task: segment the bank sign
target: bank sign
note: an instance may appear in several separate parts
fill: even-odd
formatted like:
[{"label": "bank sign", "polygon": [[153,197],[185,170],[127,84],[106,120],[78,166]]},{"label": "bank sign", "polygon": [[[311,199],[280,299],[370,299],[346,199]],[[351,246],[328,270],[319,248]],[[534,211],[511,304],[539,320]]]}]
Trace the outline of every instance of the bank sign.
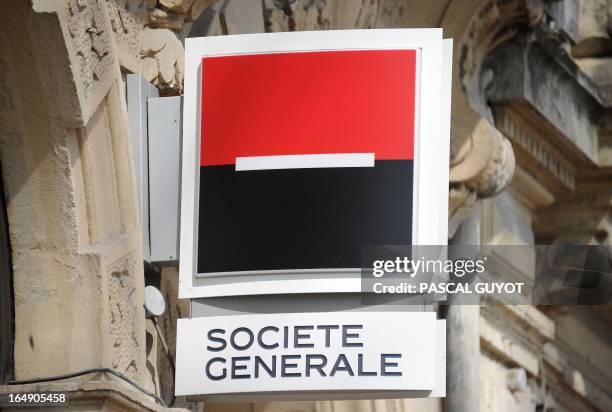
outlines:
[{"label": "bank sign", "polygon": [[315,399],[338,398],[337,390],[346,394],[340,398],[351,398],[347,393],[358,391],[361,397],[378,397],[441,396],[444,390],[445,340],[443,321],[437,321],[435,313],[377,312],[349,312],[345,313],[313,313],[244,315],[179,319],[177,339],[180,343],[176,356],[176,395],[200,395],[217,400],[264,399],[281,399],[279,393],[290,394],[292,399],[308,399],[310,392]]},{"label": "bank sign", "polygon": [[[185,80],[183,115],[179,298],[191,298],[192,318],[178,320],[175,393],[215,400],[349,399],[443,396],[445,375],[445,324],[432,312],[422,313],[336,304],[335,295],[353,303],[361,290],[362,248],[374,245],[444,245],[447,241],[451,42],[442,39],[442,29],[387,29],[253,34],[186,39]],[[297,313],[292,295],[306,304]]]},{"label": "bank sign", "polygon": [[374,245],[446,244],[450,105],[450,44],[442,40],[440,29],[395,29],[255,34],[187,39],[184,109],[179,293],[182,298],[279,293],[359,292],[362,246]]}]

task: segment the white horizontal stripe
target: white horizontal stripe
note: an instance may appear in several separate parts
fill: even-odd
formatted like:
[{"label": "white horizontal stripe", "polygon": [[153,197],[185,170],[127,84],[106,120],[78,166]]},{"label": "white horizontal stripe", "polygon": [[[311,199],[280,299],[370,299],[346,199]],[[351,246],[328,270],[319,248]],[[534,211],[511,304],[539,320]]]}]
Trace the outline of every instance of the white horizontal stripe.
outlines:
[{"label": "white horizontal stripe", "polygon": [[374,167],[375,158],[374,153],[340,153],[336,154],[318,154],[296,155],[255,156],[251,157],[236,157],[235,171],[263,170],[284,169],[319,168],[335,168],[358,167]]}]

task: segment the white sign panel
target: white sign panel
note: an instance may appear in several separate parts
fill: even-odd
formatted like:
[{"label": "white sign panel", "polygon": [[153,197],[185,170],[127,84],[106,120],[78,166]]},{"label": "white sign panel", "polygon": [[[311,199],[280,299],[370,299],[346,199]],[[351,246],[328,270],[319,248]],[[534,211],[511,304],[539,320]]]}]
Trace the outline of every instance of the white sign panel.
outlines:
[{"label": "white sign panel", "polygon": [[183,117],[179,290],[180,298],[267,294],[349,292],[360,292],[361,248],[367,245],[442,245],[447,243],[448,173],[452,41],[442,39],[442,29],[382,29],[249,34],[186,39],[184,112]]},{"label": "white sign panel", "polygon": [[[375,392],[377,396],[410,396],[409,391],[418,391],[418,397],[444,396],[444,360],[445,346],[444,321],[436,321],[436,313],[372,312],[342,312],[336,313],[261,314],[178,319],[176,366],[176,395],[203,395],[208,398],[239,399],[240,395],[246,395],[250,399],[282,399],[279,394],[293,394],[292,399],[300,398],[307,399],[310,392],[321,400],[336,392],[335,398],[351,398],[368,397]],[[345,395],[337,396],[339,390]]]}]

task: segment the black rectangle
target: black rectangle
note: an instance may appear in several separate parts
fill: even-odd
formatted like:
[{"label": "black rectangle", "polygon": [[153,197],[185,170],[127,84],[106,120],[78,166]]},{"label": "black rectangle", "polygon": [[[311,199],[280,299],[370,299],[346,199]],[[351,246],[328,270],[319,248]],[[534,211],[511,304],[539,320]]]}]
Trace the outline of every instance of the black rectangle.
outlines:
[{"label": "black rectangle", "polygon": [[376,161],[375,167],[295,169],[278,170],[235,171],[235,165],[200,167],[200,189],[197,268],[200,273],[259,270],[335,268],[359,268],[361,264],[361,249],[362,245],[391,244],[412,245],[413,160],[408,160]]}]

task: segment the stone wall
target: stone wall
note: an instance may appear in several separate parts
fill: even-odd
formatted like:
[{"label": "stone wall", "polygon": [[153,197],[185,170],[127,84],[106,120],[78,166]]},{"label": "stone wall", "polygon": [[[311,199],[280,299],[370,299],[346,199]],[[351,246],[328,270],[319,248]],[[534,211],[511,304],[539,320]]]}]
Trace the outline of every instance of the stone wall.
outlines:
[{"label": "stone wall", "polygon": [[[105,3],[92,1],[41,2],[16,2],[1,15],[2,83],[0,113],[0,158],[7,204],[13,265],[15,308],[15,380],[20,381],[78,372],[90,368],[112,368],[136,383],[145,383],[144,350],[143,269],[137,205],[126,109],[119,64]],[[45,384],[46,390],[74,390],[81,386],[90,388],[80,394],[82,402],[102,405],[120,401],[125,406],[155,408],[155,403],[132,386],[107,374],[90,374],[76,379]],[[25,384],[11,387],[12,391],[34,390]]]}]

